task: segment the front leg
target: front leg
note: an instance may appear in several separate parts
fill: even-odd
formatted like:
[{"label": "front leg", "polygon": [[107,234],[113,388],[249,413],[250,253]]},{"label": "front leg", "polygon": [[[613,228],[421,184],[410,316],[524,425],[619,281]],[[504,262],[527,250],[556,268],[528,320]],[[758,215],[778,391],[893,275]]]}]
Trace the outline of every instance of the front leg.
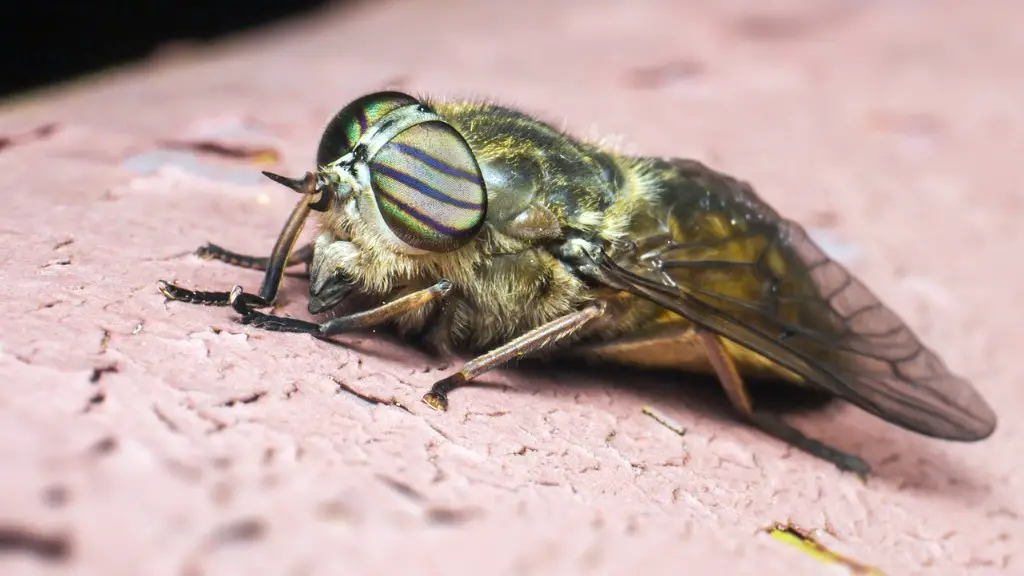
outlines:
[{"label": "front leg", "polygon": [[[195,254],[201,258],[211,260],[217,260],[237,267],[261,271],[265,271],[270,268],[272,259],[268,257],[246,255],[227,250],[219,246],[209,243],[196,250]],[[307,275],[309,266],[313,259],[313,243],[307,243],[293,252],[285,262],[284,268],[289,268],[298,264],[307,264]]]},{"label": "front leg", "polygon": [[[285,268],[289,265],[291,253],[311,209],[310,203],[312,196],[304,196],[296,205],[276,242],[272,253],[265,263],[242,260],[240,265],[248,265],[265,264],[265,274],[258,294],[241,294],[233,299],[244,302],[249,306],[270,307],[276,299]],[[159,289],[167,299],[205,305],[220,306],[233,305],[231,292],[216,292],[188,290],[161,280],[157,283]],[[220,251],[228,258],[236,256],[226,251]],[[215,249],[210,255],[217,258],[219,254]]]},{"label": "front leg", "polygon": [[[190,290],[160,280],[157,287],[167,299],[202,305],[215,306],[222,306],[230,304],[230,292]],[[245,255],[230,251],[213,244],[207,244],[196,250],[196,255],[203,259],[218,260],[238,267],[263,271],[268,271],[272,265],[272,258]],[[305,264],[307,277],[313,257],[313,245],[309,243],[294,251],[285,262],[284,269],[298,264]],[[268,306],[272,303],[262,299],[258,295],[246,294],[245,297],[252,306]]]},{"label": "front leg", "polygon": [[230,304],[242,317],[240,322],[262,329],[270,331],[312,334],[318,336],[328,336],[381,325],[393,319],[422,307],[429,303],[446,297],[452,289],[452,282],[442,279],[432,286],[401,297],[377,307],[367,310],[335,318],[323,323],[317,323],[262,313],[252,309],[245,294],[240,287],[235,287],[229,295]]}]

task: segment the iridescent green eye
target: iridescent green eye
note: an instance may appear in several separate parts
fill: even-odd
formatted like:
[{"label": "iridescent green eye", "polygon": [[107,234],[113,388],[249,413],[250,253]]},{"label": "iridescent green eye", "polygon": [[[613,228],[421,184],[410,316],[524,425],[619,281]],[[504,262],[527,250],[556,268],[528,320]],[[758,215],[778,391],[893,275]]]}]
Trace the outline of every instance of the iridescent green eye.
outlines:
[{"label": "iridescent green eye", "polygon": [[485,186],[475,156],[464,138],[450,125],[440,120],[429,120],[414,125],[398,134],[382,146],[369,163],[371,181],[377,206],[384,221],[394,235],[413,248],[434,252],[452,251],[467,243],[477,234],[484,221],[487,199]]},{"label": "iridescent green eye", "polygon": [[391,111],[401,107],[418,104],[417,100],[410,96],[399,92],[379,92],[358,98],[341,109],[327,125],[321,137],[317,153],[317,166],[323,166],[329,164],[351,151],[364,133],[379,120]]}]

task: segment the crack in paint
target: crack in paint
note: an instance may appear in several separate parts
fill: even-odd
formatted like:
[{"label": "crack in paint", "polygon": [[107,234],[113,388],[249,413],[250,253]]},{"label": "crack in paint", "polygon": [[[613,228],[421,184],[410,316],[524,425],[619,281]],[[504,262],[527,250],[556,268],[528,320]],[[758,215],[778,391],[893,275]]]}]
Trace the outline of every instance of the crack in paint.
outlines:
[{"label": "crack in paint", "polygon": [[11,135],[0,136],[0,152],[13,147],[36,142],[50,138],[57,132],[58,127],[58,123],[51,123],[42,125],[32,129]]},{"label": "crack in paint", "polygon": [[0,558],[6,555],[23,554],[46,562],[65,562],[72,556],[72,546],[70,538],[63,534],[47,534],[35,529],[19,526],[8,525],[0,527]]},{"label": "crack in paint", "polygon": [[256,402],[268,394],[266,391],[254,391],[256,392],[239,397],[229,399],[219,404],[219,406],[226,407],[232,407],[238,404],[251,404]]}]

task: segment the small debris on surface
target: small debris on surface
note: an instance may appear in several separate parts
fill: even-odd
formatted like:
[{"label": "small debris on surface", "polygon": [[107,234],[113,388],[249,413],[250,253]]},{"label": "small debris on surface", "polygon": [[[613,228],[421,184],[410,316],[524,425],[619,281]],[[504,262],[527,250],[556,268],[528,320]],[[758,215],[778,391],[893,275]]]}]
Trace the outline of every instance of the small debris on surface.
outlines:
[{"label": "small debris on surface", "polygon": [[339,392],[343,391],[347,392],[360,399],[372,404],[381,405],[388,405],[396,407],[406,412],[411,413],[411,411],[395,397],[387,399],[358,391],[346,383],[334,377],[331,377],[337,387]]},{"label": "small debris on surface", "polygon": [[686,428],[672,421],[666,417],[658,413],[652,408],[646,406],[642,408],[642,412],[653,419],[657,422],[680,436],[685,436],[686,432]]},{"label": "small debris on surface", "polygon": [[763,530],[775,539],[790,545],[826,564],[837,564],[848,568],[851,576],[885,576],[884,572],[877,568],[864,564],[831,550],[810,532],[788,521],[784,523],[776,522]]},{"label": "small debris on surface", "polygon": [[480,412],[468,411],[463,415],[462,422],[464,424],[469,422],[473,417],[478,416],[490,417],[491,418],[500,417],[508,415],[510,413],[508,411],[500,410],[485,412]]},{"label": "small debris on surface", "polygon": [[111,334],[108,330],[104,329],[101,337],[99,349],[99,353],[101,354],[106,352],[110,342],[111,338]]}]

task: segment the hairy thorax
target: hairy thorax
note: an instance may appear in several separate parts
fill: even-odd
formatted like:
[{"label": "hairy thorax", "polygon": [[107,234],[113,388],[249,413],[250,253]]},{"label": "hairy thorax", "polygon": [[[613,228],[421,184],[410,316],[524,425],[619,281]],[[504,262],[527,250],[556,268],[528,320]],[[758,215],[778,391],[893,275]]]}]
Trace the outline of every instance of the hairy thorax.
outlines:
[{"label": "hairy thorax", "polygon": [[542,246],[519,246],[512,253],[499,248],[509,245],[494,231],[486,231],[473,244],[455,252],[443,254],[408,255],[393,252],[351,231],[359,224],[343,220],[330,212],[323,217],[315,249],[315,258],[311,271],[311,288],[337,275],[346,278],[356,292],[382,303],[428,287],[445,278],[454,284],[446,299],[406,313],[394,322],[401,335],[423,338],[436,349],[447,352],[459,350],[478,351],[501,344],[529,330],[561,316],[576,308],[589,297],[586,286]]}]

